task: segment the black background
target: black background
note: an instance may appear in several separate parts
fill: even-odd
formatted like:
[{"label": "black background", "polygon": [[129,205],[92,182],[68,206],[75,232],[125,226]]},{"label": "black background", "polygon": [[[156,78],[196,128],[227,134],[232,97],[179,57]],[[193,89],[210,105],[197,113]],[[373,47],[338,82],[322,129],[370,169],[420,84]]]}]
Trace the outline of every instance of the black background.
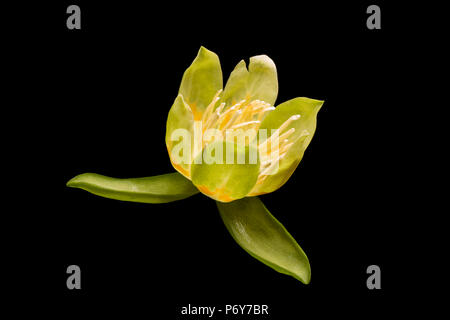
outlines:
[{"label": "black background", "polygon": [[[61,318],[91,315],[183,319],[179,309],[187,304],[222,307],[226,304],[269,304],[270,316],[253,318],[287,319],[338,315],[359,318],[383,315],[405,291],[401,258],[405,244],[405,201],[399,191],[406,181],[405,164],[397,158],[407,146],[402,124],[405,108],[399,86],[409,71],[404,46],[407,33],[399,19],[400,10],[379,1],[382,12],[382,30],[368,30],[366,8],[371,2],[308,5],[300,3],[201,3],[167,4],[73,1],[23,8],[23,18],[30,27],[12,41],[21,53],[9,59],[16,70],[10,82],[21,87],[15,94],[16,116],[25,115],[17,132],[23,144],[14,144],[15,150],[23,156],[16,162],[28,182],[19,183],[27,196],[17,199],[13,223],[16,231],[10,241],[20,246],[9,264],[21,274],[13,280],[20,295],[28,294]],[[292,278],[275,272],[248,255],[232,239],[222,223],[214,201],[200,194],[185,200],[159,205],[129,203],[100,198],[83,191],[65,187],[65,183],[76,174],[91,172],[118,177],[140,177],[172,172],[164,141],[167,114],[177,93],[182,74],[195,57],[201,44],[220,56],[225,81],[238,60],[260,54],[268,54],[277,65],[279,84],[278,103],[300,96],[326,100],[318,116],[317,131],[301,163],[292,177],[280,190],[261,198],[267,207],[286,227],[308,255],[312,270],[312,282],[306,286]],[[72,264],[80,265],[82,272],[82,290],[66,289],[66,267]],[[81,5],[82,30],[66,29],[66,7],[71,4]],[[382,272],[382,290],[368,290],[366,268],[372,264],[380,265]]]}]

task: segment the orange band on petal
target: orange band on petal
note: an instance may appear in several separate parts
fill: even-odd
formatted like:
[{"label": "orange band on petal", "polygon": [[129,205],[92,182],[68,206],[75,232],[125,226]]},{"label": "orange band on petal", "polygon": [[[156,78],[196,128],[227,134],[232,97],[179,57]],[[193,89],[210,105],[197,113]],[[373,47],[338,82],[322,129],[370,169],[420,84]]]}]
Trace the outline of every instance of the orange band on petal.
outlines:
[{"label": "orange band on petal", "polygon": [[216,200],[223,202],[230,202],[234,200],[226,194],[224,189],[222,188],[218,188],[213,191],[209,190],[206,186],[200,185],[197,186],[197,187],[201,192],[210,197]]}]

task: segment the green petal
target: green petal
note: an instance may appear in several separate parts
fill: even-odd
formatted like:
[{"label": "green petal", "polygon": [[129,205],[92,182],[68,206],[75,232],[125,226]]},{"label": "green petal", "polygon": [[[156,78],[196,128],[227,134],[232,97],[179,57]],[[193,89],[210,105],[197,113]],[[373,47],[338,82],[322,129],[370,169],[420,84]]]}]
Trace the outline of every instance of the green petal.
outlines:
[{"label": "green petal", "polygon": [[173,173],[160,175],[151,177],[124,179],[113,178],[93,173],[85,173],[72,178],[67,184],[67,186],[82,189],[99,196],[112,199],[146,203],[165,203],[186,198],[198,193],[198,191],[189,180],[185,178],[179,173]]},{"label": "green petal", "polygon": [[278,92],[278,84],[276,67],[273,61],[266,55],[250,57],[249,71],[247,69],[244,60],[240,61],[231,74],[228,80],[222,96],[227,105],[230,106],[244,99],[255,100],[262,100],[273,105],[276,100]]},{"label": "green petal", "polygon": [[268,114],[261,124],[260,129],[267,129],[269,138],[271,134],[271,129],[277,129],[288,119],[294,115],[300,115],[300,119],[294,121],[285,129],[295,128],[295,132],[289,137],[289,141],[295,142],[284,157],[279,161],[279,169],[276,174],[267,176],[263,183],[257,184],[249,195],[257,195],[272,192],[281,187],[290,177],[300,162],[306,149],[315,133],[317,114],[324,102],[324,101],[300,97],[285,102],[276,107],[275,110]]},{"label": "green petal", "polygon": [[236,242],[246,251],[252,256],[280,273],[290,275],[305,284],[309,284],[311,275],[309,262],[307,257],[302,249],[279,221],[274,218],[266,208],[259,198],[255,197],[250,197],[228,203],[224,203],[216,202],[226,227]]},{"label": "green petal", "polygon": [[[191,177],[194,184],[202,193],[216,200],[224,202],[228,202],[245,197],[255,185],[259,172],[259,161],[257,149],[252,146],[244,146],[231,142],[217,141],[207,145],[201,154],[197,156],[191,168]],[[222,163],[207,163],[205,154],[217,154],[221,149],[223,157],[220,157]],[[250,154],[254,155],[253,161],[250,161]],[[198,163],[202,155],[203,155],[202,163]],[[233,158],[233,162],[228,160]],[[239,158],[244,161],[238,161]]]},{"label": "green petal", "polygon": [[[175,169],[187,178],[190,178],[190,164],[192,161],[192,138],[194,135],[194,117],[190,108],[185,102],[182,95],[179,94],[169,112],[166,127],[166,144],[171,162]],[[178,148],[173,148],[178,144],[181,148],[186,141],[188,144],[186,151],[188,152],[186,161],[182,161],[181,156],[182,151],[178,152]],[[181,135],[179,134],[190,135],[189,137]]]},{"label": "green petal", "polygon": [[183,76],[179,90],[179,94],[182,94],[185,100],[193,110],[194,115],[197,119],[201,119],[201,114],[206,108],[212,100],[216,93],[223,88],[223,84],[222,73],[219,58],[214,52],[210,51],[203,47],[201,47],[196,58],[191,65],[185,72]]}]

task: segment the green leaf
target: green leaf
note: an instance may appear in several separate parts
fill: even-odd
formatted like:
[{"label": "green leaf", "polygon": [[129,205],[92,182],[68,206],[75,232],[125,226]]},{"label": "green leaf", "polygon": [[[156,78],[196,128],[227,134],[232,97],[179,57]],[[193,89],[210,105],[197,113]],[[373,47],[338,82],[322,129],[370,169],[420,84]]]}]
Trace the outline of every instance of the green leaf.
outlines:
[{"label": "green leaf", "polygon": [[[228,141],[217,141],[207,145],[202,152],[196,158],[191,167],[191,173],[192,181],[199,190],[206,195],[216,200],[224,202],[229,202],[246,196],[256,183],[259,172],[260,165],[257,150],[255,146],[246,146]],[[208,160],[209,155],[215,159]]]},{"label": "green leaf", "polygon": [[183,76],[179,90],[179,95],[180,93],[191,108],[196,120],[201,119],[201,115],[212,100],[216,93],[223,88],[222,72],[218,56],[213,52],[201,47],[196,58],[194,60],[190,67],[186,70]]},{"label": "green leaf", "polygon": [[279,105],[270,113],[264,119],[261,124],[260,129],[267,130],[268,138],[271,136],[271,129],[277,129],[287,120],[292,116],[300,114],[300,118],[291,122],[289,126],[284,130],[295,128],[294,133],[288,139],[294,143],[285,156],[279,162],[279,168],[276,174],[267,176],[263,183],[256,185],[250,194],[251,196],[256,195],[273,192],[282,186],[290,177],[300,162],[308,145],[312,139],[316,129],[317,115],[324,102],[324,101],[300,97],[285,102]]},{"label": "green leaf", "polygon": [[199,192],[190,181],[178,173],[165,174],[151,177],[123,179],[113,178],[93,173],[85,173],[77,176],[68,181],[66,186],[82,189],[99,196],[112,199],[146,203],[165,203],[187,198]]},{"label": "green leaf", "polygon": [[222,98],[225,103],[230,106],[244,99],[255,100],[262,100],[273,105],[276,100],[278,92],[278,83],[276,67],[273,61],[267,55],[262,55],[258,56],[250,57],[249,70],[247,70],[244,60],[240,61],[230,75],[224,90]]},{"label": "green leaf", "polygon": [[311,276],[310,265],[307,257],[301,248],[280,222],[275,219],[266,208],[259,198],[254,197],[238,200],[228,203],[223,203],[217,202],[218,209],[227,229],[236,242],[246,251],[252,256],[275,270],[281,273],[289,275],[297,279],[303,283],[308,285]]}]

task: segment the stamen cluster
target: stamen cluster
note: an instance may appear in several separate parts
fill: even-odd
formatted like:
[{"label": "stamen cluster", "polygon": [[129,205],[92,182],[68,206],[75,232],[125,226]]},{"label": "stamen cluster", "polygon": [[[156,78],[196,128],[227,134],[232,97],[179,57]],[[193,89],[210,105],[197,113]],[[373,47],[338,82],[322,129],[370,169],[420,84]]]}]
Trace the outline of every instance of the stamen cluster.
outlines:
[{"label": "stamen cluster", "polygon": [[[272,131],[270,137],[267,139],[267,131],[263,137],[260,132],[259,139],[256,140],[261,123],[264,119],[275,107],[268,103],[260,100],[256,100],[244,99],[227,108],[226,103],[222,102],[216,107],[217,103],[220,99],[221,90],[219,90],[210,103],[203,114],[202,119],[202,135],[209,130],[217,130],[221,132],[220,137],[232,137],[233,140],[238,137],[234,134],[227,134],[231,131],[243,129],[239,131],[246,135],[245,144],[255,142],[258,149],[260,160],[260,173],[258,178],[258,182],[262,182],[267,176],[271,174],[280,161],[287,153],[297,139],[308,136],[306,129],[294,142],[289,139],[295,131],[295,128],[287,129],[292,122],[299,119],[301,115],[294,115],[289,118],[277,129]],[[203,139],[203,146],[214,141],[210,139]]]}]

